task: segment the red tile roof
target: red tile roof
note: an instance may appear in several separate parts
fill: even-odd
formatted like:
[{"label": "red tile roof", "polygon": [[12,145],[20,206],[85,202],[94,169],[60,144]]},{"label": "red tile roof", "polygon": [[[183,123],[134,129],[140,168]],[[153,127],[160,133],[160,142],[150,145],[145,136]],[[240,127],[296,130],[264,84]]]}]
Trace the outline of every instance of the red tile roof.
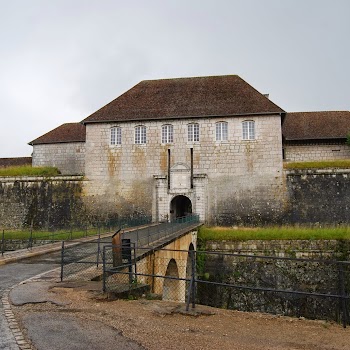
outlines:
[{"label": "red tile roof", "polygon": [[183,78],[154,80],[144,80],[123,94],[82,121],[83,123],[100,122],[136,121],[162,119],[197,117],[208,116],[221,116],[277,114],[285,112],[237,75],[230,75],[226,76],[218,76]]},{"label": "red tile roof", "polygon": [[14,166],[32,165],[32,158],[30,157],[17,157],[15,158],[0,158],[0,168]]},{"label": "red tile roof", "polygon": [[287,113],[282,128],[282,132],[285,140],[305,140],[328,139],[334,139],[345,138],[350,131],[350,111],[324,111],[322,112],[303,112]]},{"label": "red tile roof", "polygon": [[46,144],[55,143],[59,143],[80,142],[85,142],[86,136],[86,130],[85,126],[80,123],[66,123],[54,129],[34,140],[28,143],[31,145]]}]

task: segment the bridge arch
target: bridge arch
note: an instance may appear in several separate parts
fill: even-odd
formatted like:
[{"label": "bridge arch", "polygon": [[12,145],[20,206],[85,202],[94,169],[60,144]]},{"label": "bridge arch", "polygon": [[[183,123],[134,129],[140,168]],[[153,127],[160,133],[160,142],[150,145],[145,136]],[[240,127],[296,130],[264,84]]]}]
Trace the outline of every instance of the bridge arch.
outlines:
[{"label": "bridge arch", "polygon": [[181,297],[180,292],[180,280],[172,279],[166,277],[172,277],[179,278],[179,273],[177,264],[174,258],[172,258],[169,262],[165,275],[165,277],[163,285],[163,293],[162,298],[163,300],[180,301]]},{"label": "bridge arch", "polygon": [[190,199],[186,196],[182,195],[178,195],[174,197],[173,198],[170,203],[170,215],[171,221],[175,220],[176,218],[181,217],[188,215],[192,213],[192,203]]},{"label": "bridge arch", "polygon": [[[197,236],[196,231],[192,230],[186,234],[170,242],[161,249],[152,250],[152,253],[139,260],[137,263],[137,272],[140,274],[146,274],[150,276],[140,276],[139,275],[138,282],[148,284],[151,286],[151,292],[165,300],[182,302],[186,301],[186,273],[192,274],[192,271],[186,266],[192,266],[188,261],[188,251],[196,248],[196,242]],[[179,279],[173,279],[168,277],[174,277]]]}]

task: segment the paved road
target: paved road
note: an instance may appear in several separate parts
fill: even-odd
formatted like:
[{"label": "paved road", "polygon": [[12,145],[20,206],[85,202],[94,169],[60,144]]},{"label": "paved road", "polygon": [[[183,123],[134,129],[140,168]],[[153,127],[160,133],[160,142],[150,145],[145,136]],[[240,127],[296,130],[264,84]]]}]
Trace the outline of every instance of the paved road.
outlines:
[{"label": "paved road", "polygon": [[[124,337],[120,331],[96,321],[83,321],[69,314],[60,313],[58,318],[58,313],[42,313],[27,314],[22,321],[35,348],[39,350],[62,350],[95,349],[117,348],[121,350],[143,350],[144,348],[135,342]],[[2,296],[4,291],[16,284],[39,274],[53,269],[59,266],[61,252],[55,252],[21,261],[20,263],[14,263],[0,266],[0,296]],[[52,282],[38,281],[18,286],[11,291],[11,295],[14,299],[15,304],[30,303],[49,301],[56,303],[49,294],[48,290]],[[19,349],[8,326],[1,303],[0,304],[0,350],[17,350]]]},{"label": "paved road", "polygon": [[[60,252],[48,254],[47,256],[28,260],[23,260],[19,263],[14,263],[0,266],[0,298],[2,297],[4,290],[5,290],[20,282],[43,272],[48,271],[58,266],[57,262],[60,256]],[[2,303],[0,301],[0,349],[13,350],[18,349],[4,315]]]},{"label": "paved road", "polygon": [[[54,252],[30,258],[19,262],[4,265],[0,265],[0,299],[5,290],[20,282],[44,272],[51,270],[59,266],[61,257],[61,251]],[[129,238],[133,242],[137,241],[140,245],[147,245],[162,238],[176,233],[176,231],[189,225],[188,223],[176,224],[165,223],[152,227],[148,227],[130,232],[125,232],[123,238]],[[77,339],[72,339],[72,344],[76,344],[83,341],[84,337],[88,337],[92,329],[98,329],[100,325],[87,325],[84,328],[77,320],[69,319],[60,320],[54,319],[46,324],[49,325],[46,330],[49,334],[53,334],[58,321],[62,326],[67,322],[72,326],[80,328],[81,332]],[[4,316],[4,311],[1,302],[0,305],[0,350],[4,349],[9,350],[19,350],[17,346]],[[39,349],[45,349],[47,344],[44,342],[49,339],[42,340],[40,334],[40,329],[44,315],[40,315],[37,319],[33,319],[31,323],[27,320],[23,320],[33,340],[36,340]],[[125,340],[122,335],[113,332],[109,329],[105,329],[103,336],[111,343],[117,339],[120,345],[120,349],[142,349],[137,344]],[[95,244],[92,244],[90,249],[83,253],[90,255],[89,250],[95,251],[96,249]],[[110,245],[110,239],[105,238],[104,242]],[[51,338],[52,344],[58,340]],[[64,349],[70,349],[66,343]],[[76,259],[76,248],[74,254]],[[59,337],[63,336],[60,332]],[[83,248],[88,247],[85,244]],[[104,343],[100,341],[100,344]]]}]

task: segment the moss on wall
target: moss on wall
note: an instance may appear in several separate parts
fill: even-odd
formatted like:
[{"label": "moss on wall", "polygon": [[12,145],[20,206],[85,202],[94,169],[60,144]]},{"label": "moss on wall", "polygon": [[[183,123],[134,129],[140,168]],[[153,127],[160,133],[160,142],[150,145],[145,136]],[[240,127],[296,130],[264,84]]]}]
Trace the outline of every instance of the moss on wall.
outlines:
[{"label": "moss on wall", "polygon": [[8,228],[19,228],[33,225],[34,228],[67,227],[71,225],[78,225],[86,220],[86,213],[82,195],[82,181],[78,180],[65,181],[65,180],[41,178],[41,179],[22,178],[11,181],[0,181],[0,226]]}]

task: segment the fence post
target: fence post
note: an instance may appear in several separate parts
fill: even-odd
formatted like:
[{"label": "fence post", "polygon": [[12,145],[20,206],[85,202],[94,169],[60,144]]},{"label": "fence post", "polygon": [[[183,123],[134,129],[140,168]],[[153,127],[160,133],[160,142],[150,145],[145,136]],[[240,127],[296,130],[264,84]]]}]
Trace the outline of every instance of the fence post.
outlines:
[{"label": "fence post", "polygon": [[192,286],[191,294],[192,298],[192,308],[195,308],[195,302],[196,292],[195,294],[196,288],[196,252],[193,250],[191,250],[192,254],[191,258],[192,266],[192,271],[191,280],[193,281]]},{"label": "fence post", "polygon": [[137,245],[133,244],[134,261],[134,272],[135,274],[134,279],[137,286],[138,281],[137,268],[136,252],[136,246]]},{"label": "fence post", "polygon": [[97,269],[99,266],[99,262],[100,248],[100,233],[98,233],[98,243],[97,258],[97,267],[96,265]]},{"label": "fence post", "polygon": [[32,249],[32,240],[33,236],[32,238],[33,232],[33,224],[31,224],[30,232],[30,236],[28,246],[28,248]]},{"label": "fence post", "polygon": [[102,257],[103,263],[103,291],[105,294],[106,290],[106,255],[105,251],[106,247],[105,245],[103,248],[103,253]]},{"label": "fence post", "polygon": [[4,255],[5,247],[5,243],[4,232],[4,228],[2,231],[2,245],[1,252],[2,256]]},{"label": "fence post", "polygon": [[192,300],[192,308],[195,308],[195,284],[196,280],[195,279],[196,273],[195,268],[196,270],[195,257],[195,251],[193,250],[189,250],[188,253],[190,255],[191,265],[191,277],[187,294],[186,309],[186,311],[189,311],[189,305]]},{"label": "fence post", "polygon": [[346,328],[347,323],[348,325],[347,308],[347,303],[345,290],[344,271],[342,262],[338,262],[339,282],[341,300],[342,318],[343,328]]},{"label": "fence post", "polygon": [[65,246],[64,245],[64,241],[62,241],[61,252],[61,268],[60,279],[62,283],[63,279],[63,275],[64,263],[64,250]]}]

